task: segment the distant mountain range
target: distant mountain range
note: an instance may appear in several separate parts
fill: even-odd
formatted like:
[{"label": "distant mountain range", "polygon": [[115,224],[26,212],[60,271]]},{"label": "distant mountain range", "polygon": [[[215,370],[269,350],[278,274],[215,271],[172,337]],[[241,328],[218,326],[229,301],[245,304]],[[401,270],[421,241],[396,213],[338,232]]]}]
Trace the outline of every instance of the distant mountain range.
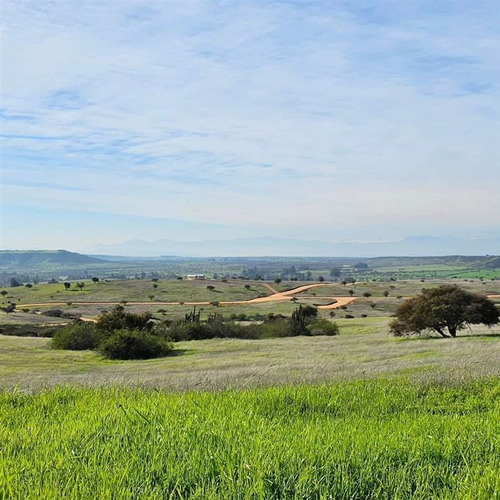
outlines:
[{"label": "distant mountain range", "polygon": [[416,236],[393,242],[331,242],[273,238],[269,237],[257,238],[207,240],[195,242],[184,242],[165,239],[151,242],[140,240],[133,240],[118,244],[96,246],[87,250],[88,254],[97,254],[102,258],[110,256],[145,257],[178,256],[207,257],[279,256],[288,257],[310,256],[319,257],[372,257],[395,256],[432,256],[455,255],[500,255],[500,238],[478,239],[466,239],[447,237]]}]

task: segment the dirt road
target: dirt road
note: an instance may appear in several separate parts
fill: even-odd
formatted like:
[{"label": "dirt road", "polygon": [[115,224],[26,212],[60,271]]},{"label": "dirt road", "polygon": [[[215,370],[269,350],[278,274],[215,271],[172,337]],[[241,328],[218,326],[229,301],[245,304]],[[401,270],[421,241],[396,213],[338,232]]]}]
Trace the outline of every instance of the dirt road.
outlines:
[{"label": "dirt road", "polygon": [[[247,300],[233,301],[220,301],[219,306],[233,306],[259,304],[285,301],[289,301],[302,292],[318,287],[326,287],[330,285],[329,283],[318,283],[299,286],[295,288],[281,292],[279,292],[270,285],[265,283],[261,283],[265,286],[272,292],[270,295]],[[321,310],[329,310],[336,309],[354,302],[358,298],[354,297],[326,297],[328,296],[316,297],[312,296],[310,297],[302,297],[302,299],[315,300],[320,299],[327,300],[331,300],[331,303],[315,307]],[[208,301],[174,302],[160,301],[127,301],[127,305],[153,305],[158,306],[165,305],[169,306],[176,305],[201,306],[208,306],[212,302]],[[45,302],[47,303],[18,304],[18,308],[27,307],[31,307],[66,306],[67,302]],[[99,302],[73,301],[71,305],[85,306],[89,305],[112,306],[119,305],[119,302]],[[489,298],[500,298],[500,295],[488,295]]]},{"label": "dirt road", "polygon": [[[270,285],[264,284],[273,294],[263,297],[258,297],[253,299],[237,301],[223,301],[219,302],[219,306],[226,306],[247,305],[274,302],[289,301],[296,295],[313,288],[329,286],[323,283],[315,283],[317,284],[304,285],[282,292],[278,292]],[[156,301],[127,301],[127,305],[179,305],[206,306],[211,305],[209,301],[176,302]],[[353,302],[357,298],[349,297],[324,297],[332,301],[333,303],[319,306],[318,309],[328,310],[335,309]],[[72,305],[79,306],[97,305],[106,306],[112,306],[119,305],[119,302],[102,302],[80,301],[72,301]],[[18,308],[27,307],[66,306],[67,302],[47,302],[45,303],[18,304]],[[316,297],[308,297],[308,299],[313,299]]]}]

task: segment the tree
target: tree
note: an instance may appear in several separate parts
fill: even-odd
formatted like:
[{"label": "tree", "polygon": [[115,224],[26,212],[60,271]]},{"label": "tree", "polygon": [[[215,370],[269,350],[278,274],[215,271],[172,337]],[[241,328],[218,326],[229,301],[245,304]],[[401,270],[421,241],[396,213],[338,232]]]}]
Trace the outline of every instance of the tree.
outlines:
[{"label": "tree", "polygon": [[337,278],[341,276],[341,272],[339,268],[335,267],[330,270],[330,276],[334,278]]},{"label": "tree", "polygon": [[363,297],[368,298],[372,296],[373,295],[369,292],[364,292],[363,295]]},{"label": "tree", "polygon": [[318,278],[319,283],[320,282],[324,282],[325,280],[325,279],[321,274]]},{"label": "tree", "polygon": [[4,290],[3,289],[0,293],[4,298],[8,293],[8,292]]},{"label": "tree", "polygon": [[350,289],[351,290],[348,290],[349,295],[352,297],[354,294],[354,290]]},{"label": "tree", "polygon": [[34,286],[30,283],[27,283],[25,286],[26,288],[30,289]]},{"label": "tree", "polygon": [[71,283],[69,282],[64,282],[64,286],[65,290],[69,290],[71,286]]},{"label": "tree", "polygon": [[278,285],[282,282],[281,278],[277,277],[274,281],[276,285]]},{"label": "tree", "polygon": [[93,283],[97,284],[99,282],[99,278],[97,277],[93,277],[92,280]]},{"label": "tree", "polygon": [[84,288],[85,284],[84,282],[78,282],[76,285],[76,287],[78,287],[80,291]]},{"label": "tree", "polygon": [[215,286],[213,285],[207,285],[206,288],[207,290],[211,291],[215,290]]},{"label": "tree", "polygon": [[383,292],[384,297],[388,298],[386,297],[388,297],[390,292],[386,290]]},{"label": "tree", "polygon": [[359,269],[368,269],[368,265],[367,263],[359,262],[353,265],[355,266],[352,267]]},{"label": "tree", "polygon": [[250,290],[251,289],[251,285],[247,284],[246,283],[244,287],[246,290]]},{"label": "tree", "polygon": [[10,281],[10,287],[17,287],[21,286],[21,283],[14,277],[12,277]]},{"label": "tree", "polygon": [[420,295],[404,301],[396,310],[395,318],[390,325],[392,333],[397,336],[419,333],[426,330],[433,330],[437,332],[443,337],[456,337],[458,331],[472,324],[483,324],[491,326],[500,322],[499,312],[494,303],[484,296],[477,294],[471,293],[455,285],[442,285],[433,289],[424,289]]}]

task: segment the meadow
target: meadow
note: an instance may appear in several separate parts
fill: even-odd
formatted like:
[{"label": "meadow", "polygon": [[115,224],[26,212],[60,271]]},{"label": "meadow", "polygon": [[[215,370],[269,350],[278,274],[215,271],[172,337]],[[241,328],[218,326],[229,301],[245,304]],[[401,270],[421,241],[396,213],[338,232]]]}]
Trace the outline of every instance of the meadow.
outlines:
[{"label": "meadow", "polygon": [[[150,311],[160,319],[179,319],[192,310],[192,303],[201,303],[203,317],[215,312],[225,315],[244,314],[249,316],[264,315],[272,313],[290,315],[298,304],[311,305],[325,305],[331,303],[333,298],[353,296],[356,300],[345,309],[335,310],[336,317],[355,316],[387,316],[393,313],[402,299],[418,294],[423,288],[436,287],[444,283],[455,283],[470,291],[493,295],[500,295],[500,280],[463,279],[443,280],[407,280],[383,282],[361,281],[344,285],[340,283],[330,283],[304,291],[279,302],[244,303],[255,298],[272,295],[276,290],[281,292],[303,285],[311,285],[311,282],[286,281],[279,283],[248,280],[208,280],[194,281],[161,279],[156,282],[146,279],[104,281],[97,283],[87,280],[81,290],[72,282],[69,290],[61,283],[34,285],[30,288],[23,287],[5,288],[6,295],[0,299],[0,306],[5,307],[11,302],[16,303],[17,313],[0,316],[0,322],[5,325],[19,323],[36,324],[36,319],[29,315],[35,311],[41,312],[51,308],[58,308],[64,311],[90,318],[95,317],[119,303],[126,304],[127,309],[134,312]],[[224,301],[240,302],[226,307]],[[321,311],[322,317],[329,317],[328,311]],[[367,298],[363,297],[364,292],[371,295]]]},{"label": "meadow", "polygon": [[500,388],[497,379],[453,385],[428,385],[402,381],[371,380],[323,385],[170,394],[155,390],[108,387],[97,389],[62,388],[33,394],[18,392],[0,393],[0,497],[16,499],[64,498],[229,499],[471,499],[500,499],[500,445],[498,437],[500,422]]},{"label": "meadow", "polygon": [[[110,361],[91,351],[51,350],[49,338],[0,335],[0,499],[78,498],[169,499],[499,499],[500,491],[500,329],[477,326],[464,331],[455,340],[432,337],[394,338],[389,333],[390,316],[402,299],[442,281],[409,280],[322,286],[298,294],[296,301],[241,304],[226,307],[204,306],[203,315],[216,311],[225,314],[289,314],[300,304],[327,303],[332,296],[346,297],[353,288],[356,299],[344,309],[320,310],[321,316],[336,320],[340,336],[294,337],[251,340],[229,338],[175,343],[174,356],[152,360]],[[82,302],[61,308],[93,317],[120,300],[137,301],[126,310],[152,311],[157,319],[179,318],[193,307],[186,304],[160,305],[146,297],[155,291],[177,301],[202,300],[218,295],[227,300],[248,300],[273,291],[261,282],[186,282],[159,280],[157,289],[149,279],[88,283],[81,289],[65,290],[62,283],[9,289],[4,301],[16,300],[19,312],[1,315],[2,328],[35,326],[56,327],[66,320],[32,313],[66,302]],[[460,280],[468,289],[498,295],[498,281]],[[297,282],[278,284],[284,290],[297,286]]]},{"label": "meadow", "polygon": [[475,326],[452,341],[435,337],[406,339],[394,338],[389,333],[387,316],[370,318],[336,319],[341,334],[333,337],[293,337],[255,340],[233,339],[215,339],[195,341],[175,342],[175,356],[144,361],[110,361],[91,351],[76,351],[54,350],[50,348],[50,339],[28,337],[0,336],[0,387],[5,389],[36,390],[66,384],[85,387],[117,384],[132,387],[152,387],[170,391],[208,390],[308,383],[319,384],[335,380],[352,380],[368,378],[399,378],[410,373],[413,379],[423,381],[460,380],[465,377],[480,378],[500,376],[500,329]]}]

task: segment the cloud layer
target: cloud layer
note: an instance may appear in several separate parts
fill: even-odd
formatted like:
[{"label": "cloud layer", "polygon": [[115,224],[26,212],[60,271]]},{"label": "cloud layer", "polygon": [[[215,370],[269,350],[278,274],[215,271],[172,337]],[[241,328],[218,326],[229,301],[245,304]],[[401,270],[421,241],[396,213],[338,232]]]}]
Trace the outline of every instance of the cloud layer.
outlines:
[{"label": "cloud layer", "polygon": [[[370,8],[366,2],[292,1],[237,2],[194,0],[143,3],[138,1],[98,2],[7,0],[4,4],[4,26],[2,52],[3,216],[8,217],[11,209],[66,210],[149,217],[207,224],[215,222],[243,228],[261,225],[263,235],[277,227],[350,225],[405,226],[472,227],[476,223],[498,229],[500,174],[499,9],[495,1],[423,1],[409,2],[383,1]],[[131,227],[124,240],[135,236]]]}]

